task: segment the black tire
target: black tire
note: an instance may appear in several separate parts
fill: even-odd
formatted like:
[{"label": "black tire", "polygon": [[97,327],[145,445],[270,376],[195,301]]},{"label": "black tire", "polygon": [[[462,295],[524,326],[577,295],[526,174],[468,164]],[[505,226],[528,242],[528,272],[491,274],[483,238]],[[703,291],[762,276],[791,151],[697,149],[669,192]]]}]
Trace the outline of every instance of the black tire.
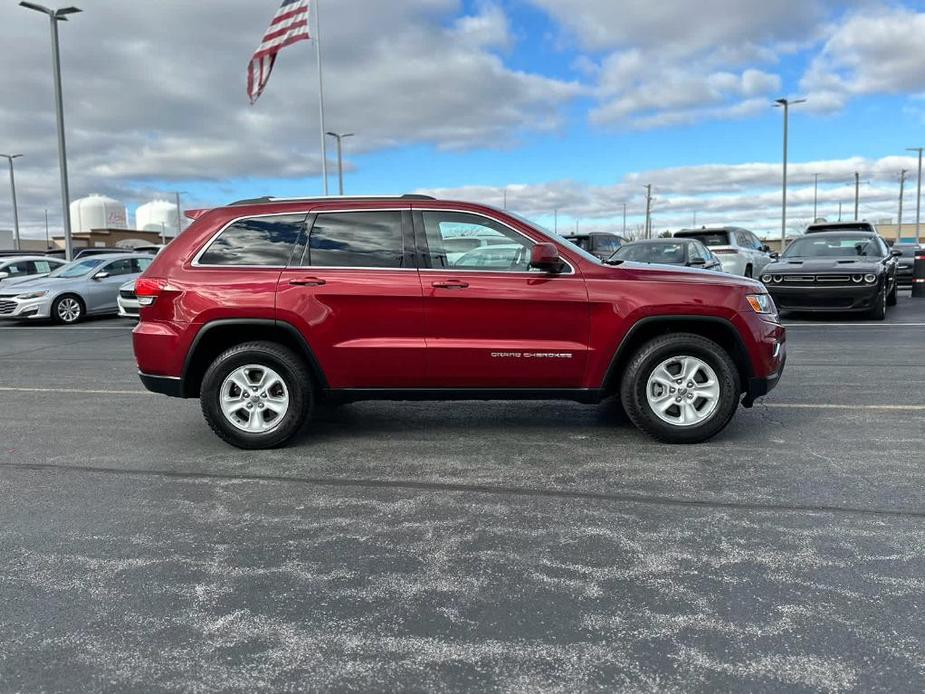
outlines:
[{"label": "black tire", "polygon": [[[314,405],[315,396],[311,375],[303,359],[287,348],[277,343],[261,341],[246,343],[230,348],[215,359],[206,372],[203,378],[200,397],[202,412],[211,429],[224,441],[238,448],[254,450],[274,448],[284,445],[295,436],[309,419]],[[284,383],[289,396],[289,407],[272,429],[262,433],[250,433],[237,428],[223,413],[220,403],[222,383],[236,370],[247,365],[265,366],[273,369]]]},{"label": "black tire", "polygon": [[[642,346],[631,359],[625,371],[621,386],[621,400],[629,418],[640,430],[661,441],[668,443],[698,443],[708,440],[726,427],[736,411],[741,393],[739,375],[735,364],[724,348],[711,340],[695,334],[677,333],[655,338]],[[649,377],[658,366],[670,358],[678,356],[693,356],[706,363],[715,372],[720,391],[716,407],[708,418],[699,424],[683,426],[664,421],[655,412],[649,403],[646,392]]]},{"label": "black tire", "polygon": [[[55,323],[63,325],[70,325],[78,323],[86,317],[86,308],[84,302],[79,296],[72,294],[65,294],[55,299],[51,308],[51,318]],[[74,307],[76,307],[76,315],[74,312]],[[65,310],[70,307],[73,310]]]},{"label": "black tire", "polygon": [[893,288],[890,292],[887,297],[887,306],[896,306],[898,299],[897,294],[898,288],[895,282]]},{"label": "black tire", "polygon": [[878,293],[875,299],[875,303],[869,312],[868,317],[873,320],[878,321],[884,320],[886,316],[886,311],[888,303],[888,299],[885,286],[884,285]]}]

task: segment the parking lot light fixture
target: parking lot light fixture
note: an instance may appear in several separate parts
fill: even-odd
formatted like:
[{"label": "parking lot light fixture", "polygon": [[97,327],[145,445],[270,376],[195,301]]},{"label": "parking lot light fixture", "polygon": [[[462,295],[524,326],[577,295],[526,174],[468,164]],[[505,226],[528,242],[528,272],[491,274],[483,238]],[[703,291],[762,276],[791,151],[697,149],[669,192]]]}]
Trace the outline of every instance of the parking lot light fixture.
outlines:
[{"label": "parking lot light fixture", "polygon": [[20,230],[19,223],[15,181],[14,166],[13,161],[23,156],[22,154],[0,154],[0,157],[8,159],[12,202],[14,223],[15,246],[15,250],[21,250]]},{"label": "parking lot light fixture", "polygon": [[788,149],[789,111],[790,106],[805,103],[807,99],[802,99],[790,100],[785,98],[775,99],[775,107],[782,107],[784,113],[783,146],[782,195],[781,249],[782,252],[786,247],[786,227],[787,205],[787,183]]},{"label": "parking lot light fixture", "polygon": [[65,256],[68,261],[72,260],[73,255],[69,206],[69,193],[62,93],[60,57],[58,31],[58,22],[68,21],[68,15],[82,12],[78,7],[70,6],[55,10],[38,4],[22,1],[19,6],[32,10],[43,13],[50,18],[56,113],[63,216],[63,222],[65,249]]}]

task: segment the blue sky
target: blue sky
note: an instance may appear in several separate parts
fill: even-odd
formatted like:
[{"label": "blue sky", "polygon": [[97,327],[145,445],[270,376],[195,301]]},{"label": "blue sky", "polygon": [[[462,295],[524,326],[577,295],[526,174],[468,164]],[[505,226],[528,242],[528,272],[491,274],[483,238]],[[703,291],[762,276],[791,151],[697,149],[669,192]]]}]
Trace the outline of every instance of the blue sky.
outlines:
[{"label": "blue sky", "polygon": [[[626,201],[634,225],[641,219],[644,183],[654,185],[656,226],[678,228],[696,212],[704,223],[739,223],[764,232],[779,224],[782,113],[770,105],[779,96],[805,96],[809,102],[791,111],[792,217],[798,224],[811,216],[812,174],[819,172],[824,215],[853,200],[853,171],[863,176],[862,216],[885,219],[895,214],[899,170],[915,168],[906,147],[925,144],[925,14],[922,3],[815,0],[661,0],[399,0],[383,4],[343,0],[324,4],[327,127],[358,133],[346,146],[346,190],[351,194],[425,191],[500,204],[506,189],[511,208],[547,222],[553,208],[592,227],[611,228]],[[63,43],[74,197],[96,191],[118,197],[131,209],[149,199],[182,189],[190,206],[207,206],[261,194],[292,195],[320,193],[313,46],[303,41],[282,53],[266,92],[255,107],[248,106],[242,89],[244,65],[276,7],[276,0],[228,0],[222,30],[212,25],[207,8],[176,2],[139,4],[84,0],[84,12],[65,28]],[[0,105],[1,134],[29,156],[21,163],[25,223],[46,206],[56,215],[54,142],[48,129],[51,104],[42,29],[16,9],[1,7],[0,40],[29,64],[0,80],[4,93],[28,93],[23,102]],[[0,229],[9,210],[0,201]]]}]

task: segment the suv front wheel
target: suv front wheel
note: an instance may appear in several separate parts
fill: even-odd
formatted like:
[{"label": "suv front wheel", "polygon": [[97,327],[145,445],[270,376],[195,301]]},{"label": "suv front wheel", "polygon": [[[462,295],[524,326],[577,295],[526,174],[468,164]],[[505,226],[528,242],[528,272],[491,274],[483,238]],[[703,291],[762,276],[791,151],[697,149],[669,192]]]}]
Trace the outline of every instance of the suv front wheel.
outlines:
[{"label": "suv front wheel", "polygon": [[641,347],[633,357],[625,373],[621,388],[621,399],[628,416],[639,429],[659,440],[669,443],[699,443],[711,438],[727,425],[737,409],[740,391],[737,369],[729,355],[720,345],[699,335],[678,333],[655,338]]},{"label": "suv front wheel", "polygon": [[253,342],[234,346],[218,356],[205,373],[202,383],[200,397],[202,410],[208,424],[218,436],[231,445],[245,449],[263,449],[281,446],[297,434],[310,415],[314,399],[311,378],[303,360],[286,347],[272,342]]}]

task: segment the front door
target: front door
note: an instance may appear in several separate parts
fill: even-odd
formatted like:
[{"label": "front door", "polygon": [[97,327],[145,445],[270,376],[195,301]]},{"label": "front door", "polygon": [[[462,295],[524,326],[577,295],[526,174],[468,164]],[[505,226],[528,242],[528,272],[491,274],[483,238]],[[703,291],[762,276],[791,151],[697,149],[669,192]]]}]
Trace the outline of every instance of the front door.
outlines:
[{"label": "front door", "polygon": [[588,354],[590,308],[585,284],[577,269],[566,265],[561,273],[550,274],[530,268],[529,263],[534,240],[505,223],[479,214],[447,210],[422,210],[414,212],[415,231],[425,264],[420,273],[423,286],[427,343],[427,378],[433,388],[529,389],[578,388],[582,385]]},{"label": "front door", "polygon": [[422,288],[414,260],[410,213],[406,205],[392,209],[320,211],[308,218],[308,230],[289,265],[280,276],[277,294],[277,319],[295,325],[306,338],[331,389],[416,388],[424,386],[424,349]]}]

